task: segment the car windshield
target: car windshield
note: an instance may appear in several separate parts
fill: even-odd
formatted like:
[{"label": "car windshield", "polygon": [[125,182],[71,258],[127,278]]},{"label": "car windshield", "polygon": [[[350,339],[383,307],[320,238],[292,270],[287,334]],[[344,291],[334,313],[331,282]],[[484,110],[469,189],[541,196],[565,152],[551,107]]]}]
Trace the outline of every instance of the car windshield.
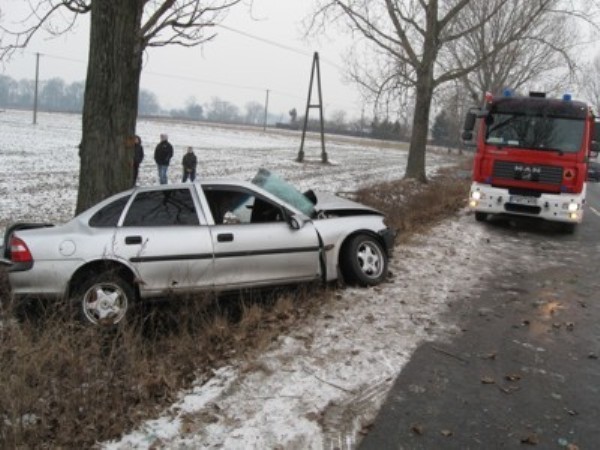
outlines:
[{"label": "car windshield", "polygon": [[577,153],[580,149],[582,144],[585,124],[584,119],[560,118],[548,116],[500,113],[490,113],[486,118],[487,129],[486,134],[486,144],[541,150],[556,151],[563,153]]},{"label": "car windshield", "polygon": [[281,200],[296,208],[309,217],[313,217],[315,213],[314,206],[307,197],[290,184],[276,175],[265,169],[261,168],[250,182],[264,189]]}]

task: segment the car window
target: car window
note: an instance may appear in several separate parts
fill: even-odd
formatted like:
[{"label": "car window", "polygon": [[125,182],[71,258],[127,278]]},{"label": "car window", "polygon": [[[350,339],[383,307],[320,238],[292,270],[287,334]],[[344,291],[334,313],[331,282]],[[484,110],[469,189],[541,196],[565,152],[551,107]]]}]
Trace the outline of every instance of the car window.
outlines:
[{"label": "car window", "polygon": [[260,197],[249,191],[236,189],[229,189],[221,187],[205,187],[204,192],[214,220],[216,224],[238,224],[278,222],[284,221],[285,216],[282,208],[278,205],[266,199]]},{"label": "car window", "polygon": [[314,204],[303,194],[299,192],[296,188],[276,175],[265,169],[261,168],[250,182],[262,188],[283,201],[293,206],[309,217],[313,217],[315,214]]},{"label": "car window", "polygon": [[144,227],[157,226],[190,225],[199,225],[198,217],[191,193],[189,189],[168,189],[153,191],[141,192],[136,195],[127,213],[123,226],[140,226]]},{"label": "car window", "polygon": [[128,201],[131,196],[124,196],[110,203],[102,208],[93,215],[89,221],[89,227],[116,227],[123,210]]}]

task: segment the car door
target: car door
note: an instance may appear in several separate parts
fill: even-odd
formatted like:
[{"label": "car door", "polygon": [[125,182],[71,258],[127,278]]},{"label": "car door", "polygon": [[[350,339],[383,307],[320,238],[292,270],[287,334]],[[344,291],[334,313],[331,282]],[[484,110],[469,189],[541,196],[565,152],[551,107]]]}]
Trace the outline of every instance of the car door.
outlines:
[{"label": "car door", "polygon": [[117,232],[115,245],[120,246],[120,254],[124,255],[139,273],[140,291],[145,295],[160,295],[167,291],[184,292],[213,287],[213,254],[211,234],[192,187],[179,187],[140,191],[134,197]]},{"label": "car door", "polygon": [[246,188],[227,186],[204,186],[204,192],[214,223],[210,227],[215,256],[214,265],[215,286],[220,288],[263,285],[302,281],[318,278],[321,270],[319,260],[320,251],[318,235],[312,223],[307,222],[299,229],[292,229],[286,220],[289,214],[284,207]]}]

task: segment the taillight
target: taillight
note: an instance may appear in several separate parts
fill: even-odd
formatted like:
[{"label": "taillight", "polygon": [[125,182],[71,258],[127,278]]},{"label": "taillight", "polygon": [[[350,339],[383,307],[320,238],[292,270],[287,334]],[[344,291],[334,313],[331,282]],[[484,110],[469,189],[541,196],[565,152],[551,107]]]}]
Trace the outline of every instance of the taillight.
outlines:
[{"label": "taillight", "polygon": [[10,240],[10,258],[12,262],[17,263],[28,263],[33,261],[32,256],[27,246],[24,241],[17,237],[12,236]]}]

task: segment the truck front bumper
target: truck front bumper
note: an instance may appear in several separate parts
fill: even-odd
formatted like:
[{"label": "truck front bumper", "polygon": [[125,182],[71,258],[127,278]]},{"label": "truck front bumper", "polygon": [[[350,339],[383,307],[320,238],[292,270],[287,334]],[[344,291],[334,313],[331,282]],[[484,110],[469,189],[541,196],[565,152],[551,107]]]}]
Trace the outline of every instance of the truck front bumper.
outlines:
[{"label": "truck front bumper", "polygon": [[585,203],[586,185],[580,194],[567,193],[557,194],[550,194],[542,193],[538,196],[527,196],[511,194],[508,189],[494,187],[484,184],[474,182],[471,187],[469,199],[469,206],[472,211],[489,214],[515,215],[529,217],[536,217],[550,221],[570,223],[580,223],[583,218],[583,207]]}]

